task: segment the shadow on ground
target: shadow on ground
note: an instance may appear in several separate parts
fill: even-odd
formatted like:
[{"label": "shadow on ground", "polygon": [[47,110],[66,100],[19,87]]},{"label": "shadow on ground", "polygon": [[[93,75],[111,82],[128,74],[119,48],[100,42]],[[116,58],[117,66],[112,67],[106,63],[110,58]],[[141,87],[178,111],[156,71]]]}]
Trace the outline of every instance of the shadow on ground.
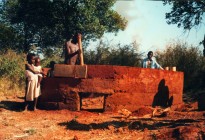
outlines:
[{"label": "shadow on ground", "polygon": [[6,109],[7,110],[20,112],[24,110],[24,103],[23,102],[11,101],[1,101],[0,104],[0,108]]},{"label": "shadow on ground", "polygon": [[93,123],[87,124],[79,123],[78,121],[74,120],[72,120],[68,122],[59,123],[60,126],[66,126],[67,129],[71,130],[88,131],[92,129],[109,129],[109,126],[113,126],[114,128],[127,127],[131,130],[143,130],[146,128],[150,130],[156,130],[160,129],[160,127],[174,128],[178,126],[188,126],[196,122],[201,122],[205,120],[182,119],[174,120],[162,120],[158,121],[150,119],[144,120],[146,119],[138,119],[140,120],[130,121],[132,122],[124,121],[112,121],[100,123]]}]

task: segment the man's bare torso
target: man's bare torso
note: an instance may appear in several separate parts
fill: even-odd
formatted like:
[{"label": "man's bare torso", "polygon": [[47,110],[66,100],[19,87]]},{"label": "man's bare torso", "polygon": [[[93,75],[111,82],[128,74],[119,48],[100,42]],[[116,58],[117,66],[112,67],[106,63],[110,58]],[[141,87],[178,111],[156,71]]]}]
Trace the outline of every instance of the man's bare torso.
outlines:
[{"label": "man's bare torso", "polygon": [[[66,54],[69,54],[67,55],[75,53],[79,50],[79,46],[77,44],[73,44],[71,41],[67,41],[66,44],[66,52],[67,50]],[[75,55],[66,60],[66,63],[70,65],[75,65],[76,63],[77,57],[78,59],[78,54]]]}]

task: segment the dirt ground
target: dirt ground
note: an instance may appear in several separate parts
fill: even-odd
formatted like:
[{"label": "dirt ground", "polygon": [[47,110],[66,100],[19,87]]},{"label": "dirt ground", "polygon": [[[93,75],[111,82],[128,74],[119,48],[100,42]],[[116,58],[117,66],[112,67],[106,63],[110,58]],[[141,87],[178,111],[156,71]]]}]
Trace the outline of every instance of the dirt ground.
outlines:
[{"label": "dirt ground", "polygon": [[84,111],[54,110],[23,111],[23,97],[0,97],[0,140],[154,140],[163,139],[176,140],[180,139],[185,140],[201,140],[205,139],[205,111],[197,111],[197,103],[180,105],[176,108],[160,109],[162,108],[155,109],[145,106],[133,112],[125,109],[114,112],[94,112]]}]

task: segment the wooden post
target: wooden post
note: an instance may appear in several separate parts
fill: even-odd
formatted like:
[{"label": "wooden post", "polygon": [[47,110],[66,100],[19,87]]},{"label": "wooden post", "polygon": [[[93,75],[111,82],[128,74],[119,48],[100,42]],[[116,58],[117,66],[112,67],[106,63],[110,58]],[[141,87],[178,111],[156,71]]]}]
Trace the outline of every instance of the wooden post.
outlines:
[{"label": "wooden post", "polygon": [[80,65],[84,65],[84,60],[83,56],[82,43],[81,38],[82,38],[81,34],[78,33],[78,43],[80,50],[80,55],[79,53],[80,57]]}]

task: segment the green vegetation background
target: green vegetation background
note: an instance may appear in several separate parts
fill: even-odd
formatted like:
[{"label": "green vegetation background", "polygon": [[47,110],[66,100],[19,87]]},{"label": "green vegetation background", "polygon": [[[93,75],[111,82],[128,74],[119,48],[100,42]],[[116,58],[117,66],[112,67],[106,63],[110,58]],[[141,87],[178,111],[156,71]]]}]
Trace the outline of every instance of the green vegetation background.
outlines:
[{"label": "green vegetation background", "polygon": [[[205,93],[204,81],[205,83],[205,59],[202,55],[201,51],[197,47],[191,46],[185,43],[175,42],[166,46],[168,47],[165,50],[161,51],[154,52],[155,56],[160,64],[164,67],[169,66],[169,67],[176,66],[178,71],[184,72],[184,102],[193,101],[197,100],[199,94]],[[107,45],[101,41],[95,48],[95,50],[91,50],[87,49],[84,50],[84,56],[85,64],[100,65],[100,64],[107,65],[117,65],[126,66],[141,67],[141,61],[146,53],[142,55],[139,53],[138,48],[139,46],[135,43],[123,46],[119,44],[115,45]],[[6,51],[2,51],[0,57],[0,96],[23,96],[25,92],[25,74],[26,53],[17,53],[11,49]],[[49,67],[50,61],[54,61],[57,63],[63,63],[63,57],[60,56],[62,49],[54,52],[40,61],[43,67]]]},{"label": "green vegetation background", "polygon": [[[0,96],[6,95],[16,95],[14,96],[24,95],[25,89],[25,84],[24,65],[26,62],[26,53],[33,51],[44,56],[42,60],[42,66],[48,68],[50,61],[56,61],[56,63],[63,63],[63,57],[61,57],[63,44],[75,33],[81,33],[83,38],[84,56],[85,64],[98,64],[140,67],[141,60],[147,53],[142,54],[138,51],[139,45],[135,43],[122,46],[121,44],[111,45],[111,42],[105,42],[101,41],[97,46],[93,46],[94,50],[86,49],[87,43],[101,38],[106,33],[116,33],[126,28],[128,21],[113,9],[116,0],[87,0],[83,1],[69,0],[8,0],[0,1],[0,76]],[[176,66],[178,71],[184,72],[184,101],[189,101],[196,100],[199,94],[205,93],[204,80],[205,82],[205,56],[204,58],[198,47],[192,46],[188,44],[180,42],[174,42],[170,44],[167,44],[167,48],[163,50],[154,52],[154,54],[160,64],[164,67],[170,66],[168,67]],[[205,3],[201,1],[185,1],[181,2],[170,0],[164,0],[164,5],[171,4],[171,12],[167,13],[165,18],[167,19],[168,24],[177,24],[178,27],[184,28],[185,31],[188,31],[194,27],[199,27],[203,20],[204,7]]]}]

